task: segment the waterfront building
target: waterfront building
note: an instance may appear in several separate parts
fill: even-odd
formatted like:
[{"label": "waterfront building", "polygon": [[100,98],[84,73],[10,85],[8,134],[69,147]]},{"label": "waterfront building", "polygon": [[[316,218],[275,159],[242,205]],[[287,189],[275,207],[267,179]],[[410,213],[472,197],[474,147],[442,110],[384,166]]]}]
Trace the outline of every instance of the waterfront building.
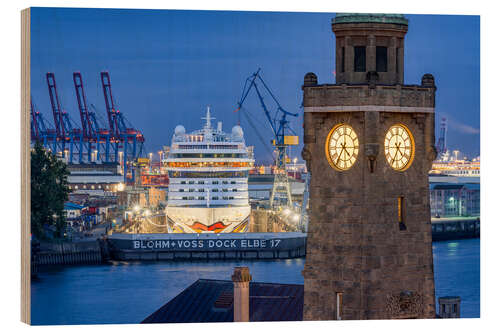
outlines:
[{"label": "waterfront building", "polygon": [[77,218],[81,216],[83,210],[87,207],[71,202],[65,202],[64,205],[64,210],[66,217],[66,218],[71,219]]},{"label": "waterfront building", "polygon": [[123,176],[120,172],[120,166],[118,163],[110,162],[108,163],[68,164],[68,170],[70,173],[68,177],[68,183],[69,189],[75,193],[86,193],[96,195],[105,195],[120,190],[123,186]]},{"label": "waterfront building", "polygon": [[166,210],[167,222],[171,232],[191,233],[196,232],[242,232],[247,230],[250,212],[248,193],[248,175],[253,166],[253,147],[246,147],[243,130],[239,125],[233,127],[231,133],[225,133],[222,129],[222,122],[218,122],[217,127],[212,127],[210,109],[207,108],[204,127],[188,134],[182,125],[177,126],[165,158],[162,162],[168,172],[169,182],[168,198]]},{"label": "waterfront building", "polygon": [[311,174],[307,250],[304,271],[304,320],[341,320],[415,318],[435,318],[435,303],[428,173],[437,154],[435,147],[435,84],[432,74],[424,74],[420,84],[405,85],[404,80],[404,41],[408,26],[407,18],[398,14],[337,14],[332,23],[336,48],[335,58],[336,84],[318,84],[318,77],[313,72],[305,75],[303,87],[304,122],[304,147],[302,155]]},{"label": "waterfront building", "polygon": [[480,183],[432,183],[430,187],[431,217],[443,217],[480,216]]}]

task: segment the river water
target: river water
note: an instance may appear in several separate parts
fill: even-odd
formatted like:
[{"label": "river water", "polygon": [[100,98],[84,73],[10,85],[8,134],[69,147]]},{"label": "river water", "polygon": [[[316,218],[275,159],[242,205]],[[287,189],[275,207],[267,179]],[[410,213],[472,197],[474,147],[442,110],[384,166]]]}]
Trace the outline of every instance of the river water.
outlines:
[{"label": "river water", "polygon": [[[229,280],[234,266],[243,265],[249,266],[254,281],[303,284],[302,271],[305,259],[288,259],[290,260],[266,261],[159,262],[115,262],[109,265],[95,265],[54,267],[41,272],[31,285],[32,325],[73,324],[138,323],[171,299],[199,278]],[[478,318],[480,313],[480,239],[467,239],[433,243],[436,296],[460,296],[462,300],[461,317]]]}]

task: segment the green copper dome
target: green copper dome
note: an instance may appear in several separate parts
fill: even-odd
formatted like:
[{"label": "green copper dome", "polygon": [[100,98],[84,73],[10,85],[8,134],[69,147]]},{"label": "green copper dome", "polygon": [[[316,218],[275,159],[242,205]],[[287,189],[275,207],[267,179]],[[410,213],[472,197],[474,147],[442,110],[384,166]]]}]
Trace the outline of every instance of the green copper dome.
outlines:
[{"label": "green copper dome", "polygon": [[335,18],[331,19],[333,24],[346,23],[380,23],[397,24],[408,25],[408,21],[403,14],[393,14],[381,13],[377,14],[369,13],[337,13]]}]

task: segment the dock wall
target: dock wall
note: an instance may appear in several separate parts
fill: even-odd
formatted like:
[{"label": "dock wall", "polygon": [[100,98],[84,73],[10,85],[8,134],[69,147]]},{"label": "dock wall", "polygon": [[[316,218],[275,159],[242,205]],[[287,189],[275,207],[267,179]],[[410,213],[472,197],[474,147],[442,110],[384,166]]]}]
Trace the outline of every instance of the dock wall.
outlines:
[{"label": "dock wall", "polygon": [[109,236],[108,241],[111,258],[117,260],[227,260],[250,259],[286,259],[304,257],[306,252],[306,235],[301,233],[250,233],[246,234],[144,234],[138,235],[122,234]]},{"label": "dock wall", "polygon": [[88,242],[60,243],[44,243],[40,244],[40,250],[33,254],[33,262],[35,266],[48,265],[60,265],[83,264],[99,264],[103,262],[103,252],[99,241],[90,241]]}]

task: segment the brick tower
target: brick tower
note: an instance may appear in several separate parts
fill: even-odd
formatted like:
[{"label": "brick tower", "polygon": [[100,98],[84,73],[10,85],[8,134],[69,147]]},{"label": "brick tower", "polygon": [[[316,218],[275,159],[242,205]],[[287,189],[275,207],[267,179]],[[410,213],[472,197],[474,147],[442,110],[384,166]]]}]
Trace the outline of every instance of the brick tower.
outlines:
[{"label": "brick tower", "polygon": [[316,75],[312,72],[305,75],[303,89],[304,117],[304,148],[302,154],[311,173],[308,241],[307,255],[304,270],[304,320],[419,318],[435,318],[435,305],[428,172],[436,155],[434,129],[435,85],[433,75],[424,74],[420,85],[404,85],[404,40],[408,27],[408,22],[403,15],[385,14],[337,14],[331,25],[336,37],[336,84],[318,84]]}]

